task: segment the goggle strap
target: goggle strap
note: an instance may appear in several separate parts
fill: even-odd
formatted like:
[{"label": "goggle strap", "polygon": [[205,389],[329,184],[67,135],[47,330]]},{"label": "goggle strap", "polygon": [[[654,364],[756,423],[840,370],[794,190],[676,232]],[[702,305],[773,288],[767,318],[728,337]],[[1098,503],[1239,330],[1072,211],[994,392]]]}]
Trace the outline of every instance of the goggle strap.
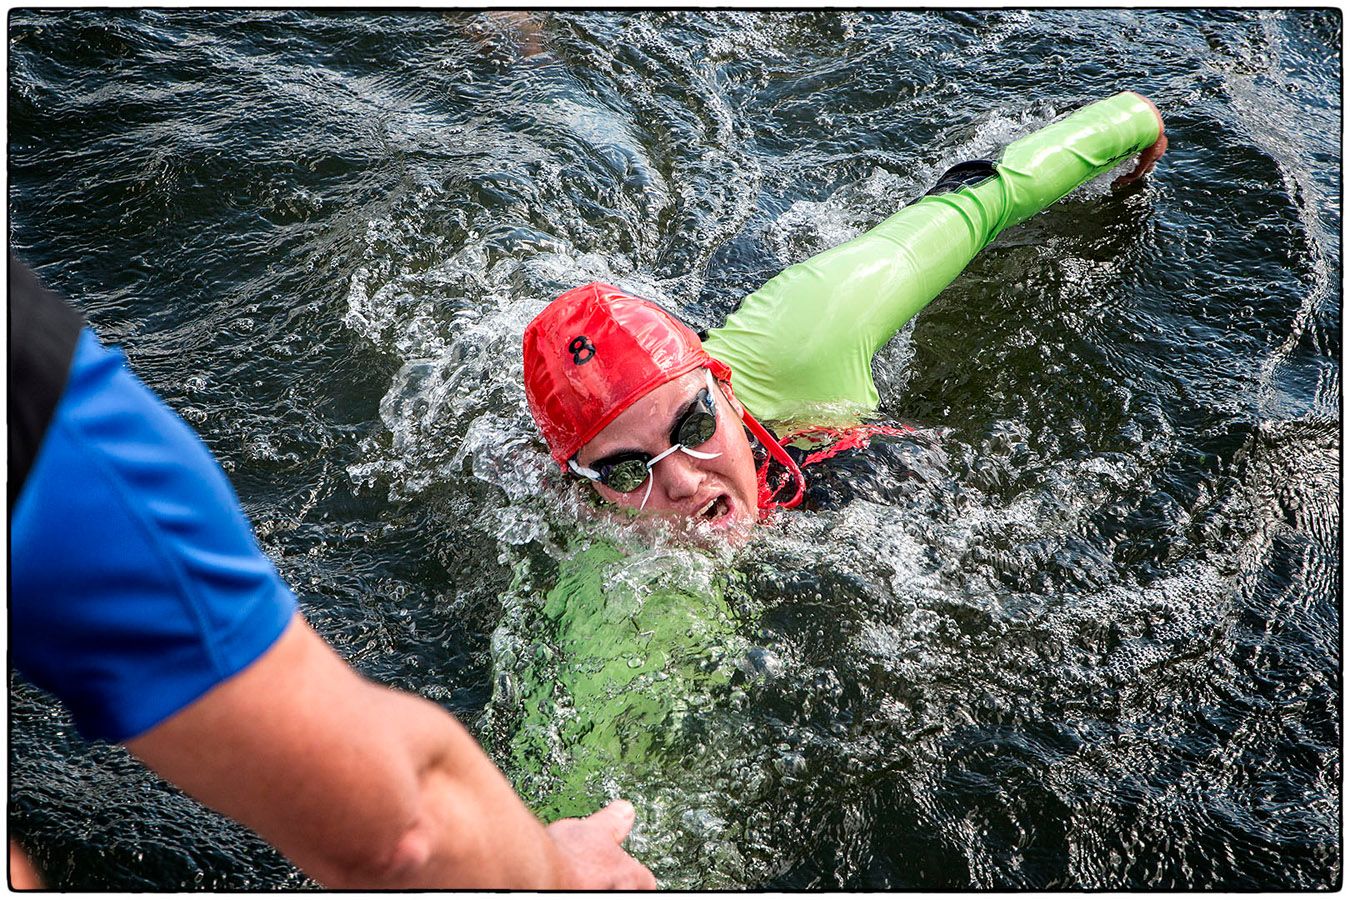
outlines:
[{"label": "goggle strap", "polygon": [[649,459],[645,465],[649,472],[658,463],[675,452],[681,449],[683,445],[679,444],[675,444],[660,453],[656,456]]},{"label": "goggle strap", "polygon": [[574,458],[568,460],[568,464],[572,471],[585,478],[595,481],[600,480],[600,473],[592,468],[580,466]]},{"label": "goggle strap", "polygon": [[746,409],[742,417],[747,427],[766,449],[770,455],[782,464],[796,483],[796,490],[790,499],[784,502],[775,502],[772,496],[761,496],[760,501],[761,513],[766,514],[774,507],[792,508],[800,504],[804,493],[805,481],[799,467],[778,441]]}]

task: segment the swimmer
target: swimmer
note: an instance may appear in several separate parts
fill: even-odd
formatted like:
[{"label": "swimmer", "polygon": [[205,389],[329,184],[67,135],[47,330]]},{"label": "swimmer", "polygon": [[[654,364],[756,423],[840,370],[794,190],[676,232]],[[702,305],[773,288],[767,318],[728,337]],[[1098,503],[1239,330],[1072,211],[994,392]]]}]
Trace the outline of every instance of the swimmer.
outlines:
[{"label": "swimmer", "polygon": [[[751,436],[795,471],[796,465],[777,442],[737,400],[730,387],[731,369],[705,351],[699,338],[689,327],[657,305],[598,282],[561,295],[526,330],[527,390],[531,408],[560,467],[574,476],[589,481],[603,501],[675,522],[704,521],[717,530],[741,529],[757,520],[774,499],[760,494]],[[571,349],[562,354],[548,352],[562,343]]]},{"label": "swimmer", "polygon": [[[711,529],[736,540],[776,509],[800,505],[807,485],[801,469],[848,449],[864,449],[875,435],[904,433],[904,427],[860,424],[880,402],[870,369],[873,355],[1002,232],[1135,155],[1139,162],[1113,186],[1128,185],[1148,173],[1167,147],[1162,118],[1152,101],[1128,91],[1081,110],[1007,146],[999,160],[966,162],[949,169],[931,192],[852,241],[790,267],[752,294],[705,340],[663,307],[607,284],[594,283],[571,289],[552,302],[526,327],[523,343],[525,387],[530,410],[562,472],[591,483],[601,500],[647,517]],[[820,424],[780,441],[759,420],[812,421]],[[794,442],[812,450],[789,452]]]}]

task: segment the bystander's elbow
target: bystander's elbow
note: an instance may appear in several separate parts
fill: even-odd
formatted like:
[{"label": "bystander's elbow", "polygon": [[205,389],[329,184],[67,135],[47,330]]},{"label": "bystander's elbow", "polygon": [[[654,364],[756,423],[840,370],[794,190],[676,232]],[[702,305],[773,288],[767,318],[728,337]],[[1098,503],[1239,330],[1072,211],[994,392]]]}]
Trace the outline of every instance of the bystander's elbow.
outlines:
[{"label": "bystander's elbow", "polygon": [[433,852],[431,836],[425,828],[415,825],[387,842],[374,842],[360,849],[338,855],[330,855],[315,864],[310,874],[325,887],[337,889],[379,889],[444,886],[451,885],[433,885],[431,867]]}]

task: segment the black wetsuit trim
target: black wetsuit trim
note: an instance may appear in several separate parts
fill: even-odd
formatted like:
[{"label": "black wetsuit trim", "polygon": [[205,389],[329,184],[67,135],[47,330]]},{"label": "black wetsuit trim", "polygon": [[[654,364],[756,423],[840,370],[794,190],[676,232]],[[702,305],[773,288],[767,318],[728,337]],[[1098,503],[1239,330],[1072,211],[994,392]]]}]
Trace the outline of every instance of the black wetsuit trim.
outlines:
[{"label": "black wetsuit trim", "polygon": [[979,159],[960,162],[945,171],[933,188],[926,192],[925,196],[929,196],[953,191],[964,186],[972,186],[997,175],[996,163],[992,160]]},{"label": "black wetsuit trim", "polygon": [[84,320],[74,308],[42,285],[32,272],[10,253],[8,276],[9,363],[8,368],[8,508],[11,515],[64,390]]}]

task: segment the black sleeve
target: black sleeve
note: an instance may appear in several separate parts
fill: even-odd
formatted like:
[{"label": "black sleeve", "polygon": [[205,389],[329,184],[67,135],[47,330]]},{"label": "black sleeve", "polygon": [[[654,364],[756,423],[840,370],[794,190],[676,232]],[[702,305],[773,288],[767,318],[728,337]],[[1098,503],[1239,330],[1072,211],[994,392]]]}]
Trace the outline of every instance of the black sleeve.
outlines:
[{"label": "black sleeve", "polygon": [[974,185],[998,174],[993,160],[978,159],[960,162],[948,169],[939,179],[936,185],[926,192],[925,196],[935,195],[952,191],[964,186]]},{"label": "black sleeve", "polygon": [[8,506],[11,513],[40,447],[48,425],[64,390],[70,366],[84,321],[80,314],[62,299],[41,285],[36,276],[10,253],[8,260],[8,430]]}]

